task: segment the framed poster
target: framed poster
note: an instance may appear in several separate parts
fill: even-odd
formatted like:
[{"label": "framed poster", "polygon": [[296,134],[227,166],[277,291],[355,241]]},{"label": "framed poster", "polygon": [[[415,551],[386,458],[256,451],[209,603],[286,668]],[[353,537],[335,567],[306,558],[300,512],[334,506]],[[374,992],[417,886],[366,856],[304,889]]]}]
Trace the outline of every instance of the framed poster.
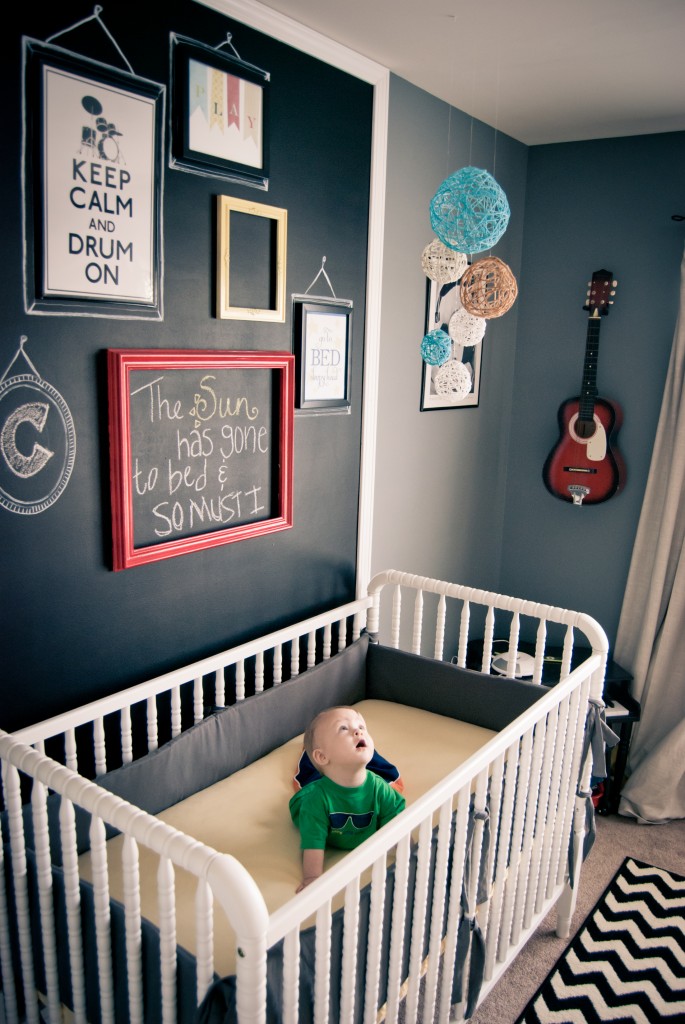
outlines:
[{"label": "framed poster", "polygon": [[[467,347],[453,342],[451,358],[463,362],[470,371],[472,380],[470,392],[463,398],[455,398],[449,394],[442,394],[436,384],[436,379],[442,367],[429,365],[422,359],[421,411],[475,407],[479,405],[482,350],[482,342]],[[449,322],[453,314],[461,305],[458,281],[440,285],[432,279],[428,279],[425,334],[438,328],[448,333]]]},{"label": "framed poster", "polygon": [[217,197],[217,317],[221,319],[236,319],[281,322],[285,321],[287,241],[287,210],[280,208],[224,195]]},{"label": "framed poster", "polygon": [[229,54],[173,33],[170,38],[172,95],[170,114],[170,166],[200,174],[219,177],[264,189],[268,189],[269,171],[269,74]]},{"label": "framed poster", "polygon": [[296,404],[298,409],[317,411],[327,410],[338,411],[350,411],[350,353],[352,306],[351,302],[303,297],[293,297],[293,325],[297,365],[296,386]]},{"label": "framed poster", "polygon": [[293,357],[291,353],[184,350],[113,350],[108,351],[110,466],[113,534],[113,569],[119,570],[211,547],[252,538],[293,526]]},{"label": "framed poster", "polygon": [[24,38],[24,145],[25,296],[27,312],[162,319],[162,223],[161,202],[165,87],[79,56],[61,48]]}]

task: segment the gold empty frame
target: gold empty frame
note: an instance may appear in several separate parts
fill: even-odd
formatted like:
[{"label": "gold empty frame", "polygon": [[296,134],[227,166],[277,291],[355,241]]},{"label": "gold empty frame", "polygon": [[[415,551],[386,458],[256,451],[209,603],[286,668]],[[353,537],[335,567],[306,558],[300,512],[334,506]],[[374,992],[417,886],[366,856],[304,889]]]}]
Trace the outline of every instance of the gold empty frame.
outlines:
[{"label": "gold empty frame", "polygon": [[[287,210],[228,196],[218,196],[217,262],[217,318],[285,322],[287,231]],[[253,217],[259,219],[252,222],[248,219]]]}]

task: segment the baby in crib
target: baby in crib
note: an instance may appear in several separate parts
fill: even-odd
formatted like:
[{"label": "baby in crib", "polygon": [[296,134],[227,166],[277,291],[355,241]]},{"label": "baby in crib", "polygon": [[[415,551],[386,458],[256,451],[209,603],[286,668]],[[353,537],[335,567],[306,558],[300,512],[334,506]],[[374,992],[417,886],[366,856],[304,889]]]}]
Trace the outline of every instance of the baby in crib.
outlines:
[{"label": "baby in crib", "polygon": [[359,712],[350,707],[332,707],[316,716],[305,732],[304,747],[310,760],[321,776],[296,792],[289,802],[291,817],[300,832],[303,855],[302,881],[296,892],[300,891],[322,874],[326,845],[348,850],[356,847],[405,808],[405,798],[383,778],[367,768],[374,754],[374,743]]}]

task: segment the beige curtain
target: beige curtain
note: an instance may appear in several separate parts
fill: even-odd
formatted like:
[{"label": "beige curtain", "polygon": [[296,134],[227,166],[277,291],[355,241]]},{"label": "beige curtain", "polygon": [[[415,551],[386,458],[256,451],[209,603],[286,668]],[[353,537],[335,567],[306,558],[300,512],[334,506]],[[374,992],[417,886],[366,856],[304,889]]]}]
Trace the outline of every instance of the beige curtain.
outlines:
[{"label": "beige curtain", "polygon": [[615,659],[631,671],[634,677],[633,692],[641,704],[642,714],[630,751],[630,775],[622,791],[619,813],[635,817],[641,822],[654,824],[685,816],[685,373],[685,252],[681,266],[680,307],[648,480],[623,603],[615,647]]}]

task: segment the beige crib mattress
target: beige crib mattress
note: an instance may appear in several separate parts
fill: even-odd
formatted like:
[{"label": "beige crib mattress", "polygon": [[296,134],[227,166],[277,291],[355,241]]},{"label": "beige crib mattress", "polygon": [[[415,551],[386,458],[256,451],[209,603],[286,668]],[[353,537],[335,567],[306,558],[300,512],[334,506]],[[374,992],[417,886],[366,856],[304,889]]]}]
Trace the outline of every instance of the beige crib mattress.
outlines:
[{"label": "beige crib mattress", "polygon": [[[300,835],[291,821],[288,806],[293,790],[293,777],[303,745],[300,735],[242,770],[158,814],[160,819],[220,852],[231,854],[246,867],[260,888],[270,914],[293,897],[301,875]],[[357,705],[364,717],[378,752],[399,768],[408,805],[412,803],[496,735],[493,731],[410,707],[384,701],[364,700]],[[195,879],[182,869],[176,869],[177,942],[193,954],[195,950]],[[140,846],[141,912],[147,919],[158,925],[157,880],[158,857]],[[234,973],[234,935],[219,907],[215,913],[215,970],[222,976]],[[117,836],[108,842],[111,897],[123,901],[121,856],[122,836]],[[78,859],[82,878],[93,880],[89,852]],[[346,854],[342,851],[326,851],[326,868]]]}]

